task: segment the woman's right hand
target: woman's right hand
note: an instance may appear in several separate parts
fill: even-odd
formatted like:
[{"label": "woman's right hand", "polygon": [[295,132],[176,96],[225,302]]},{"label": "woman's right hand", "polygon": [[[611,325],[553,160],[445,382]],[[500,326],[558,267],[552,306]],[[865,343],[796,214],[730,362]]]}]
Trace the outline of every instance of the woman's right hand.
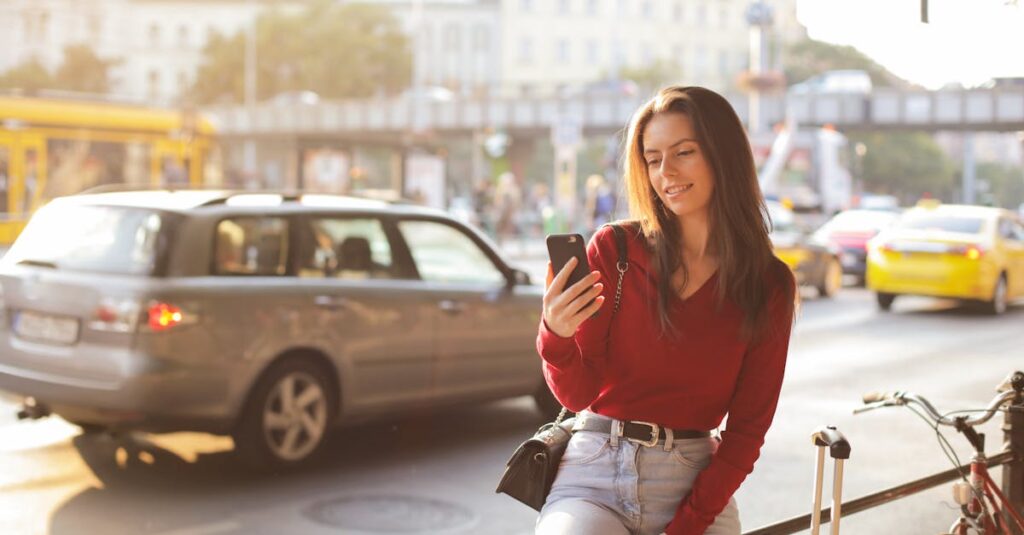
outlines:
[{"label": "woman's right hand", "polygon": [[551,263],[548,264],[549,281],[543,300],[543,317],[548,329],[557,335],[566,338],[573,336],[580,324],[599,310],[605,300],[604,296],[600,295],[603,290],[603,284],[599,282],[601,276],[599,271],[593,271],[581,280],[565,289],[568,279],[578,261],[573,256],[556,276],[552,277]]}]

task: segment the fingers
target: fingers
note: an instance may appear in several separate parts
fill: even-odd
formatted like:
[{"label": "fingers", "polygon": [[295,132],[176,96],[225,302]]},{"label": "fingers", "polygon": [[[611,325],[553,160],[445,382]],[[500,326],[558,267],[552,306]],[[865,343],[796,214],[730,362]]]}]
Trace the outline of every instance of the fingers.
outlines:
[{"label": "fingers", "polygon": [[551,284],[549,285],[549,289],[554,288],[557,293],[561,293],[562,292],[569,277],[579,261],[575,257],[571,257],[553,279]]},{"label": "fingers", "polygon": [[550,261],[547,264],[547,274],[546,279],[545,288],[550,288],[551,285],[554,278],[554,274],[552,265]]}]

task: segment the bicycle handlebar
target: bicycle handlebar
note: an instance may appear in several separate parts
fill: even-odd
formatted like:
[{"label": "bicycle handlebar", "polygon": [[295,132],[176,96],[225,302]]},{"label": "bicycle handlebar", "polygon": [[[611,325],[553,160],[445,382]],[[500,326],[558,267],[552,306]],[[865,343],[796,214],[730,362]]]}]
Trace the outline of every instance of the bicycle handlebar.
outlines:
[{"label": "bicycle handlebar", "polygon": [[[910,392],[902,391],[892,392],[871,392],[864,394],[863,399],[865,406],[854,410],[855,414],[887,406],[908,405],[915,405],[923,409],[929,419],[937,425],[956,426],[958,418],[953,418],[941,415],[930,402],[927,398]],[[983,424],[992,418],[1000,407],[1014,399],[1016,392],[1012,389],[1001,393],[994,397],[980,415],[972,417],[960,417],[961,424],[972,427]]]}]

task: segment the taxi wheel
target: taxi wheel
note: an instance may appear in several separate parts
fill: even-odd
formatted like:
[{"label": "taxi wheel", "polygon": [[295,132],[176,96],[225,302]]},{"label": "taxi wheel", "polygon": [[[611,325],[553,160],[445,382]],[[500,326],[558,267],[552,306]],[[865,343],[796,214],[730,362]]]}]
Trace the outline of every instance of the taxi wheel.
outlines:
[{"label": "taxi wheel", "polygon": [[896,294],[884,293],[880,292],[876,294],[877,303],[880,310],[885,311],[889,311],[896,297]]},{"label": "taxi wheel", "polygon": [[986,310],[989,314],[998,315],[1005,313],[1008,307],[1007,282],[1006,275],[1002,274],[999,279],[994,290],[992,300],[986,304]]},{"label": "taxi wheel", "polygon": [[236,452],[247,466],[261,470],[293,467],[309,461],[321,449],[334,414],[334,401],[336,397],[322,367],[306,359],[294,358],[282,362],[269,369],[254,387],[234,436]]},{"label": "taxi wheel", "polygon": [[843,271],[840,262],[835,258],[830,258],[827,262],[822,280],[816,288],[820,297],[827,298],[833,297],[840,289],[842,285]]}]

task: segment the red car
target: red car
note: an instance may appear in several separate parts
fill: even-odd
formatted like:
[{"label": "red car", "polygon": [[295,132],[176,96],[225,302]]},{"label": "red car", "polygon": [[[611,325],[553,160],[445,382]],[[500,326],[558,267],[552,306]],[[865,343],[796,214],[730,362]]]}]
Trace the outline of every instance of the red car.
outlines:
[{"label": "red car", "polygon": [[812,241],[819,244],[832,246],[839,251],[844,274],[853,275],[858,278],[859,283],[863,284],[866,268],[867,242],[885,228],[892,224],[900,216],[898,212],[883,210],[874,210],[855,209],[839,212],[816,231]]}]

